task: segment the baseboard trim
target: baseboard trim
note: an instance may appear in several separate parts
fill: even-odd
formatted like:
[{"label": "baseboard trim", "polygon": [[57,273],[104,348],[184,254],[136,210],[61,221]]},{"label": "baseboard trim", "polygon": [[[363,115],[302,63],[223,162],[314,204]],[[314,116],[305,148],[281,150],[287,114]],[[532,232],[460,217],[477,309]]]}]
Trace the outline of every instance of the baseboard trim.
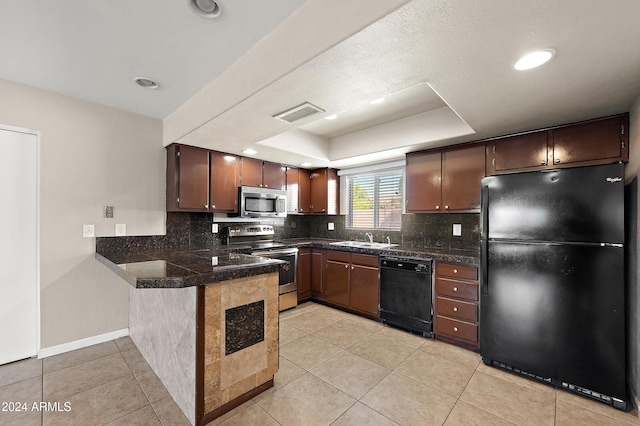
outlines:
[{"label": "baseboard trim", "polygon": [[79,349],[97,344],[106,342],[130,335],[129,334],[129,328],[118,330],[66,343],[41,349],[38,351],[37,358],[44,358]]}]

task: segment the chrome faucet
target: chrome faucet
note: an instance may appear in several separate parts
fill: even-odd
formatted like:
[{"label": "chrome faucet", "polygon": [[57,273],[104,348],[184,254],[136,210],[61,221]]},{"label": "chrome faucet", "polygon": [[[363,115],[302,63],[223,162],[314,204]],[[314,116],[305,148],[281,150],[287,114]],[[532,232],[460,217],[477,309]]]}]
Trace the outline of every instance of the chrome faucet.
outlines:
[{"label": "chrome faucet", "polygon": [[365,234],[367,238],[368,238],[370,243],[373,243],[373,234],[368,232]]}]

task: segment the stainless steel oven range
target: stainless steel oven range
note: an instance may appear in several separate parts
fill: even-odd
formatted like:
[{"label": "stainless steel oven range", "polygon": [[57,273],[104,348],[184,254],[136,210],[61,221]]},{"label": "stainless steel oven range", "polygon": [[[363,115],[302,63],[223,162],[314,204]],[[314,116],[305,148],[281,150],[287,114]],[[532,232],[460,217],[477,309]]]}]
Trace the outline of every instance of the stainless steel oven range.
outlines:
[{"label": "stainless steel oven range", "polygon": [[230,246],[251,248],[251,255],[272,258],[288,262],[279,272],[279,310],[282,311],[297,306],[297,282],[296,275],[298,252],[298,248],[286,248],[283,243],[273,242],[274,234],[273,226],[267,225],[239,225],[229,227],[227,237],[227,244]]}]

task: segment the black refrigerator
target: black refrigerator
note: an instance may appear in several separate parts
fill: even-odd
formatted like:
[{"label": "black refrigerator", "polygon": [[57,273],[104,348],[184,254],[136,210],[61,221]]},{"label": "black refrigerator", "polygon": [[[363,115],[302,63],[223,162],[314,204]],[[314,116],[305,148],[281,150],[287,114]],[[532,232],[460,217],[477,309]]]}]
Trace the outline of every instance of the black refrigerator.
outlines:
[{"label": "black refrigerator", "polygon": [[624,280],[624,172],[622,164],[607,165],[493,176],[482,179],[482,214],[480,322],[481,355],[485,363],[591,397],[620,409],[626,409],[625,319]]}]

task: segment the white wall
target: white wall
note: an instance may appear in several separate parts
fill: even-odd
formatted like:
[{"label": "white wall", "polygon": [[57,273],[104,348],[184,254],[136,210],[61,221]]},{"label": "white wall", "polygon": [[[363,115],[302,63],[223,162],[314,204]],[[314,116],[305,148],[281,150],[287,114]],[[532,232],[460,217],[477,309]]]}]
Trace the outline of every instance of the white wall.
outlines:
[{"label": "white wall", "polygon": [[[629,384],[636,396],[640,390],[640,277],[637,266],[637,257],[634,261],[636,266],[629,269],[632,274],[635,272],[635,276],[630,276],[628,284],[629,287],[627,292],[628,298],[628,333],[627,331],[628,347]],[[626,181],[629,182],[635,177],[640,179],[640,96],[638,96],[630,112],[630,142],[629,146],[630,160],[626,168]],[[636,223],[636,228],[640,230],[640,223]],[[640,239],[640,233],[634,237]]]},{"label": "white wall", "polygon": [[[126,223],[128,235],[164,234],[165,230],[165,153],[162,143],[162,121],[62,96],[6,81],[0,79],[0,124],[39,130],[41,134],[40,167],[41,209],[41,348],[49,347],[121,329],[128,327],[128,285],[94,259],[95,238],[82,238],[82,224],[95,224],[97,236],[113,236],[115,223]],[[114,219],[102,219],[103,205],[115,205]]]}]

